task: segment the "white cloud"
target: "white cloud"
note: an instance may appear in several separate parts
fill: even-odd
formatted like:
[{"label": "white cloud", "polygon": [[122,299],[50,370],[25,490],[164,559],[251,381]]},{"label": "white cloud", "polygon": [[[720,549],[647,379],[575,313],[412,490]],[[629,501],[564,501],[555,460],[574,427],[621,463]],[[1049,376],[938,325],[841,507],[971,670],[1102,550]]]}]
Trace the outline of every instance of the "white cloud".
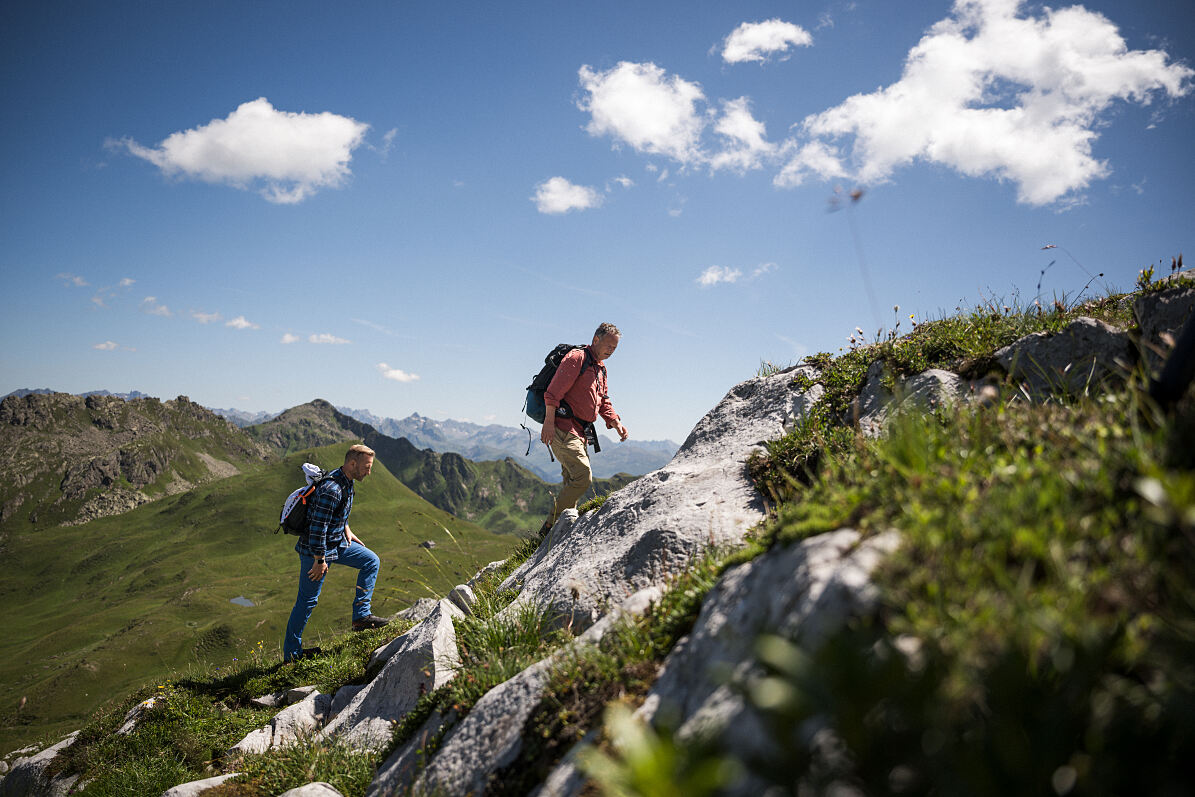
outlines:
[{"label": "white cloud", "polygon": [[288,332],[283,335],[280,341],[283,344],[290,344],[298,342],[302,339],[301,338]]},{"label": "white cloud", "polygon": [[393,331],[380,324],[364,319],[353,318],[352,321],[380,333],[392,336],[396,335]]},{"label": "white cloud", "polygon": [[409,373],[397,368],[392,368],[385,363],[378,363],[377,368],[384,378],[405,383],[416,381],[421,378],[416,374]]},{"label": "white cloud", "polygon": [[141,303],[142,310],[148,314],[166,317],[172,316],[173,314],[166,305],[159,303],[155,296],[146,296]]},{"label": "white cloud", "polygon": [[799,146],[791,141],[786,149],[795,153],[772,180],[777,187],[793,187],[801,184],[807,175],[811,174],[822,179],[834,179],[848,176],[848,172],[837,149],[819,140],[814,140]]},{"label": "white cloud", "polygon": [[83,277],[67,273],[59,273],[54,278],[71,287],[87,287],[89,284]]},{"label": "white cloud", "polygon": [[129,287],[134,284],[136,280],[127,277],[121,279],[119,283],[119,287]]},{"label": "white cloud", "polygon": [[754,279],[777,270],[778,268],[777,264],[773,262],[769,262],[759,265],[752,273],[752,279]]},{"label": "white cloud", "polygon": [[541,214],[562,214],[574,210],[584,210],[600,206],[602,201],[601,194],[593,188],[574,184],[562,177],[555,176],[536,186],[536,193],[532,198]]},{"label": "white cloud", "polygon": [[696,282],[703,287],[710,287],[719,283],[735,283],[742,275],[741,270],[718,266],[714,265],[709,267],[702,272],[697,279]]},{"label": "white cloud", "polygon": [[615,183],[625,189],[632,187],[635,185],[634,181],[629,177],[625,175],[620,175],[620,176],[613,178],[611,182]]},{"label": "white cloud", "polygon": [[[308,114],[276,110],[265,97],[238,106],[226,119],[214,119],[205,125],[171,134],[155,148],[143,146],[130,138],[108,144],[125,148],[132,154],[152,163],[168,176],[181,176],[244,189],[255,188],[270,202],[286,204],[300,202],[323,188],[341,186],[350,174],[349,164],[354,149],[360,145],[369,126],[354,119],[327,112]],[[393,140],[387,133],[386,144]]]},{"label": "white cloud", "polygon": [[111,351],[119,348],[119,344],[111,340],[93,345],[93,349],[105,351]]},{"label": "white cloud", "polygon": [[1158,50],[1129,50],[1115,25],[1102,15],[1079,6],[1022,15],[1021,0],[956,0],[951,16],[935,24],[908,55],[900,81],[874,92],[852,96],[841,104],[805,119],[801,126],[815,141],[801,148],[776,179],[777,185],[797,185],[809,171],[823,177],[849,171],[827,142],[853,136],[851,155],[854,178],[866,183],[884,182],[897,168],[919,160],[944,165],[966,175],[1010,180],[1017,185],[1019,202],[1036,205],[1053,203],[1109,174],[1108,164],[1092,156],[1101,116],[1117,100],[1148,104],[1158,95],[1176,98],[1189,92],[1194,71]]},{"label": "white cloud", "polygon": [[225,326],[243,330],[246,329],[260,329],[260,326],[247,320],[244,316],[239,316],[225,323]]},{"label": "white cloud", "polygon": [[580,83],[587,94],[579,103],[579,109],[591,113],[591,120],[586,129],[593,136],[609,135],[630,145],[639,152],[665,155],[683,163],[700,162],[699,138],[705,123],[695,106],[705,99],[700,86],[674,75],[670,77],[654,63],[620,62],[616,67],[597,73],[587,65],[579,70]]},{"label": "white cloud", "polygon": [[723,102],[723,113],[713,128],[725,141],[725,148],[710,159],[711,169],[729,168],[741,172],[761,167],[763,161],[776,153],[776,146],[766,140],[766,130],[764,124],[756,120],[751,113],[749,101],[746,97]]},{"label": "white cloud", "polygon": [[213,313],[206,313],[198,311],[191,311],[191,317],[203,325],[224,320],[221,314],[217,312]]},{"label": "white cloud", "polygon": [[320,334],[313,334],[308,337],[308,342],[315,344],[332,344],[336,345],[343,344],[349,344],[351,341],[326,333]]},{"label": "white cloud", "polygon": [[739,63],[749,61],[765,62],[773,53],[786,53],[791,46],[812,46],[812,36],[803,28],[776,18],[764,22],[752,23],[744,22],[725,38],[722,54],[723,60],[727,63]]}]

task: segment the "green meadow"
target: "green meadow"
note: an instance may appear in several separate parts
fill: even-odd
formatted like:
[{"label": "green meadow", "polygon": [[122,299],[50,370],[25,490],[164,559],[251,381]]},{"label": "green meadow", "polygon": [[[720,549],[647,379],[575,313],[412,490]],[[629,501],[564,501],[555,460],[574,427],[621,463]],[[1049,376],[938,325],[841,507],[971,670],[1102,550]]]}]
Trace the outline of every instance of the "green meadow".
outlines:
[{"label": "green meadow", "polygon": [[[274,533],[283,498],[303,481],[299,467],[307,460],[328,468],[340,465],[344,443],[291,454],[281,461],[150,503],[130,512],[74,527],[46,526],[13,529],[8,543],[0,589],[0,609],[8,625],[0,639],[0,750],[10,750],[35,740],[60,736],[85,724],[91,715],[145,685],[230,665],[249,655],[266,663],[279,659],[280,640],[293,601],[299,569],[293,537]],[[518,540],[490,532],[433,507],[397,480],[379,460],[368,478],[358,484],[350,526],[383,559],[373,604],[374,613],[389,616],[423,597],[439,597],[487,563],[505,557]],[[319,644],[347,631],[356,570],[333,566],[304,638],[306,644]],[[231,602],[244,597],[252,606]]]}]

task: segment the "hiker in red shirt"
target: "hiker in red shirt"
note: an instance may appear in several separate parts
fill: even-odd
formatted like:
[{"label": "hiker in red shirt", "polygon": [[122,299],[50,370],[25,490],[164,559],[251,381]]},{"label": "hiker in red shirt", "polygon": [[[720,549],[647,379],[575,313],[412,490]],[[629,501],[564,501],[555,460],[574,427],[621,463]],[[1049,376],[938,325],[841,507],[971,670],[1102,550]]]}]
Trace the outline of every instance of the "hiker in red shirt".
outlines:
[{"label": "hiker in red shirt", "polygon": [[602,323],[597,329],[589,346],[572,351],[563,358],[544,394],[546,411],[540,439],[550,447],[561,465],[563,484],[550,517],[541,528],[541,535],[547,534],[564,510],[574,507],[591,485],[592,474],[587,451],[587,443],[594,445],[595,451],[600,451],[594,423],[600,415],[608,429],[616,430],[623,442],[629,435],[608,397],[606,360],[613,354],[620,340],[620,332],[614,324]]}]

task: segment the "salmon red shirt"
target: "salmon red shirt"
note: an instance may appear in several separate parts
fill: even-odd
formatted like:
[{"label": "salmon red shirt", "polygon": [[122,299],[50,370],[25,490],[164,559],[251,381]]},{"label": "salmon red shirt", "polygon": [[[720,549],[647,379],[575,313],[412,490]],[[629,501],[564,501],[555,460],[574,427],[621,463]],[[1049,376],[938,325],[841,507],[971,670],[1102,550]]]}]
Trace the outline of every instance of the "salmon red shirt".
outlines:
[{"label": "salmon red shirt", "polygon": [[[616,428],[620,420],[608,396],[606,365],[592,356],[592,345],[581,349],[574,349],[563,358],[544,395],[546,405],[550,408],[561,405],[562,399],[582,421],[594,422],[599,416],[604,419],[608,429]],[[573,419],[557,417],[555,426],[579,437],[584,437],[581,425]],[[590,359],[590,366],[581,371],[587,355]]]}]

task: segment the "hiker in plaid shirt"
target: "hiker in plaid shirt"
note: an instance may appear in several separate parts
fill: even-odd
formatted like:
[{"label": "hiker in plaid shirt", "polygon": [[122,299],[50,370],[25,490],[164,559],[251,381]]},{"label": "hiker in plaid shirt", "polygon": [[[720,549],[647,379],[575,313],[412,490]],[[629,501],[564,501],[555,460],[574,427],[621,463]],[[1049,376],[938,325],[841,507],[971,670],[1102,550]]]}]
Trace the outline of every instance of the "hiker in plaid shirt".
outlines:
[{"label": "hiker in plaid shirt", "polygon": [[352,605],[352,630],[357,631],[385,626],[388,621],[371,613],[371,599],[380,565],[378,556],[360,542],[347,523],[354,496],[353,482],[369,476],[376,452],[360,443],[349,448],[342,467],[333,471],[316,488],[308,514],[308,527],[295,546],[300,562],[298,595],[289,619],[283,642],[283,661],[290,661],[319,652],[318,648],[302,648],[301,639],[303,631],[318,601],[324,578],[332,562],[358,569],[355,598]]}]

